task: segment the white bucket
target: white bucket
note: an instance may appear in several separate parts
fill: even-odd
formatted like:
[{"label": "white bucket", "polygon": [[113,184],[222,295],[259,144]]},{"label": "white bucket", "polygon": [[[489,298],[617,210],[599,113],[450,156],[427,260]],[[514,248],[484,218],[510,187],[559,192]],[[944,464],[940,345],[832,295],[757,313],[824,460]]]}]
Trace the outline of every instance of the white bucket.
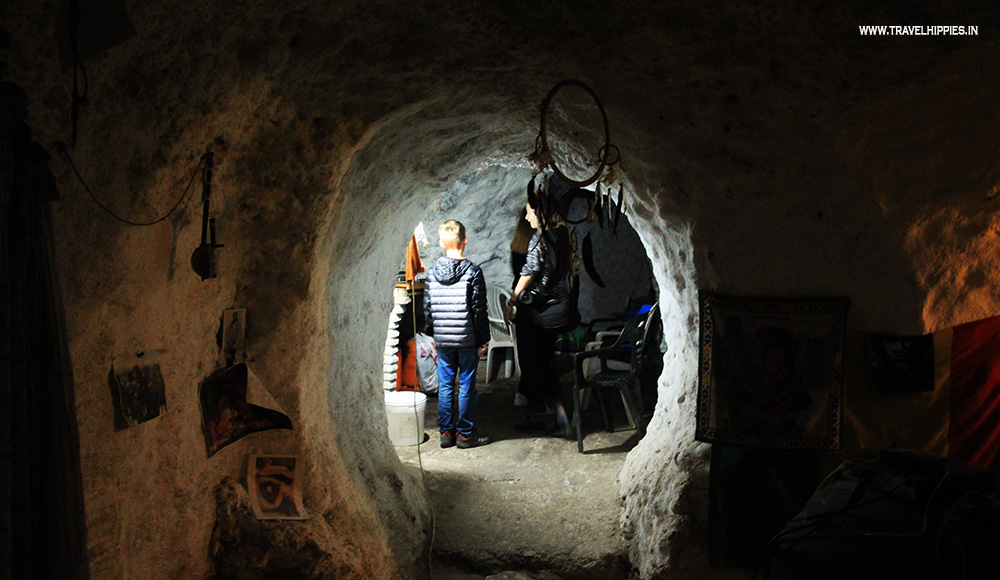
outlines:
[{"label": "white bucket", "polygon": [[393,444],[397,446],[416,445],[422,443],[424,434],[424,416],[426,405],[426,395],[420,392],[412,391],[386,391],[385,396],[385,404],[388,423],[388,434]]}]

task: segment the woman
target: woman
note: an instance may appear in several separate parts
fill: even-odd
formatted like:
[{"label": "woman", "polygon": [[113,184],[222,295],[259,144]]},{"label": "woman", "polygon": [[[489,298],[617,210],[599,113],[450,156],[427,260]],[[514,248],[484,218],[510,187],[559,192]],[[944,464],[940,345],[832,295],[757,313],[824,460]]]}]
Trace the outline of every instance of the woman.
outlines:
[{"label": "woman", "polygon": [[[512,293],[516,287],[527,258],[527,254],[530,247],[530,243],[536,231],[526,218],[526,210],[522,208],[518,216],[514,235],[510,244],[510,260],[512,280],[510,289]],[[514,405],[520,407],[528,406],[528,398],[521,392],[519,382],[519,389],[515,396]],[[517,346],[519,359],[523,348]],[[509,316],[505,315],[510,323]]]},{"label": "woman", "polygon": [[555,337],[566,326],[574,326],[574,317],[579,318],[574,304],[570,304],[573,287],[568,257],[569,237],[565,227],[560,225],[546,227],[539,211],[538,197],[530,196],[525,208],[525,219],[534,233],[530,240],[524,264],[519,273],[505,317],[510,322],[516,306],[516,314],[513,318],[517,333],[517,346],[521,372],[518,393],[527,399],[529,416],[517,427],[528,430],[544,430],[544,423],[533,421],[532,414],[547,408],[556,412],[556,421],[565,437],[572,435],[558,379],[553,365]]}]

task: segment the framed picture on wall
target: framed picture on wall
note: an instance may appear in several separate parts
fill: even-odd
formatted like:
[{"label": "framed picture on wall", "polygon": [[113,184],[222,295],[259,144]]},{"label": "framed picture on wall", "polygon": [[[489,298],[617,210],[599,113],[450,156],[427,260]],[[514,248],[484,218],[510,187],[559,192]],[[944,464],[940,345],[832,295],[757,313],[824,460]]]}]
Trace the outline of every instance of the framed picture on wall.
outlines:
[{"label": "framed picture on wall", "polygon": [[933,335],[906,336],[866,333],[865,340],[872,394],[878,395],[910,393],[934,390],[935,354]]},{"label": "framed picture on wall", "polygon": [[840,428],[842,416],[844,335],[849,301],[845,298],[785,299],[726,296],[702,292],[700,298],[699,382],[696,438],[701,441],[730,443],[762,448],[792,450],[835,450],[840,448]]}]

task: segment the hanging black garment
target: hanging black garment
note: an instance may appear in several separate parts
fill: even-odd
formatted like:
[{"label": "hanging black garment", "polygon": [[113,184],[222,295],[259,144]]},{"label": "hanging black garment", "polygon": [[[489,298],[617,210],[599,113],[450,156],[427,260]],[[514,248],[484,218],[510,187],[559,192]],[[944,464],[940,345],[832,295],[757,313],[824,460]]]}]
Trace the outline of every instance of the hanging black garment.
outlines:
[{"label": "hanging black garment", "polygon": [[588,275],[595,284],[601,288],[605,288],[605,284],[597,272],[593,260],[593,249],[592,244],[591,235],[589,232],[585,237],[582,244],[582,255],[584,267]]},{"label": "hanging black garment", "polygon": [[604,220],[603,197],[600,186],[599,182],[596,187],[595,198],[595,205],[594,210],[599,224],[602,229],[604,226]]},{"label": "hanging black garment", "polygon": [[613,236],[617,237],[616,233],[620,217],[622,213],[623,207],[623,186],[620,184],[619,189],[617,203],[615,209],[614,221],[612,227],[611,231]]}]

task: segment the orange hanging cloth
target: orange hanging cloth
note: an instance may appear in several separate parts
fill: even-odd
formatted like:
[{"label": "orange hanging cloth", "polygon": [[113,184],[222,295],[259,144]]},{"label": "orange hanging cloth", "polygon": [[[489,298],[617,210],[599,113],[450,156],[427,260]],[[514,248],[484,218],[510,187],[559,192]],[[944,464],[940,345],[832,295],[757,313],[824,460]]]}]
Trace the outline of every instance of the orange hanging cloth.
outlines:
[{"label": "orange hanging cloth", "polygon": [[420,257],[418,251],[416,236],[412,236],[407,248],[405,279],[409,286],[412,287],[412,283],[418,273],[423,272],[424,268]]},{"label": "orange hanging cloth", "polygon": [[[415,338],[411,338],[404,344],[400,344],[399,355],[399,368],[397,372],[397,383],[396,390],[401,391],[405,390],[414,391],[420,390],[416,380],[416,357]],[[425,270],[419,255],[416,234],[411,239],[407,247],[405,278],[407,287],[413,296],[414,281],[417,274]],[[410,311],[415,313],[414,308],[419,306],[413,304]]]}]

